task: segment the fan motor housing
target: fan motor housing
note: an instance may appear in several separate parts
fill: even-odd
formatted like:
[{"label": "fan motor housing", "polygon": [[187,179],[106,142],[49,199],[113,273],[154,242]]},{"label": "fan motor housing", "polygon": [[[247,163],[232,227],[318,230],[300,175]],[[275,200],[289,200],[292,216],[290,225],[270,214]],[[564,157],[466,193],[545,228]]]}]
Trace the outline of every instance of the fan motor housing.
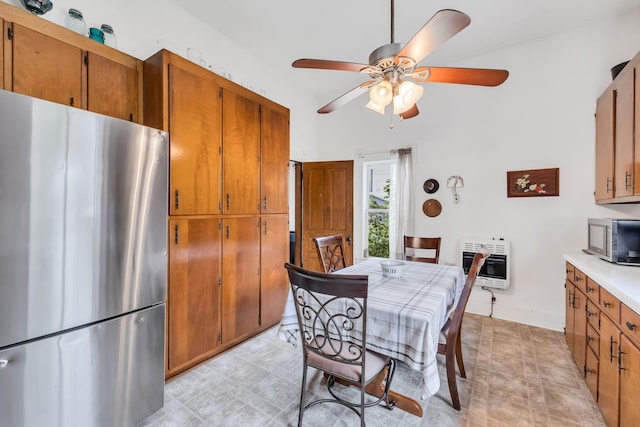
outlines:
[{"label": "fan motor housing", "polygon": [[395,59],[398,53],[402,50],[403,44],[399,43],[391,43],[386,45],[381,46],[373,51],[369,56],[369,64],[378,68],[383,72],[389,69],[395,69],[403,73],[410,72],[416,65],[415,61],[411,58],[403,57],[399,58],[399,62],[395,65]]}]

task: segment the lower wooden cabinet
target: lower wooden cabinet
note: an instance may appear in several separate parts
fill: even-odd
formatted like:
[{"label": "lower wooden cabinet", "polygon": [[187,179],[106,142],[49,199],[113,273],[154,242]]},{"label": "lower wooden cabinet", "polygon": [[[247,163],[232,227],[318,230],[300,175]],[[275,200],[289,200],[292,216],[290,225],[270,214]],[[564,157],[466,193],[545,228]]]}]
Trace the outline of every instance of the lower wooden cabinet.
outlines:
[{"label": "lower wooden cabinet", "polygon": [[640,396],[640,349],[624,335],[622,335],[620,343],[620,409],[619,421],[621,426],[629,426],[638,425],[640,418],[640,405],[638,402],[638,396]]},{"label": "lower wooden cabinet", "polygon": [[258,217],[246,217],[242,218],[223,218],[223,255],[224,259],[222,267],[222,344],[228,343],[247,335],[257,330],[259,326],[260,276],[260,221]]},{"label": "lower wooden cabinet", "polygon": [[221,276],[220,262],[221,248],[221,220],[216,218],[194,218],[194,219],[169,220],[169,242],[168,246],[169,258],[168,315],[167,367],[170,372],[207,357],[214,353],[220,344],[220,287],[219,283]]},{"label": "lower wooden cabinet", "polygon": [[[586,277],[588,297],[571,280],[573,276],[573,266],[567,266],[566,294],[566,335],[567,343],[579,368],[583,372],[587,385],[597,402],[607,426],[612,427],[640,426],[640,406],[637,402],[637,398],[640,394],[640,331],[640,316],[591,279]],[[587,339],[582,340],[583,334]]]},{"label": "lower wooden cabinet", "polygon": [[600,360],[598,398],[598,404],[604,419],[608,426],[618,426],[619,413],[620,379],[618,371],[618,347],[620,340],[620,332],[614,323],[606,316],[602,316],[600,324]]},{"label": "lower wooden cabinet", "polygon": [[281,318],[288,293],[288,277],[284,265],[284,260],[289,260],[289,227],[288,216],[263,216],[261,220],[262,227],[261,238],[261,289],[260,320],[261,324],[272,324],[278,322]]}]

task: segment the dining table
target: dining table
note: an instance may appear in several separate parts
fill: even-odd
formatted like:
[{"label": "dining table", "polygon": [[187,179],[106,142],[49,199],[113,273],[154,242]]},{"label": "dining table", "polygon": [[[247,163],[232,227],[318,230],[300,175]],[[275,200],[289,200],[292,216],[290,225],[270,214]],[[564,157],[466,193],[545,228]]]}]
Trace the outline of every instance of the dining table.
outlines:
[{"label": "dining table", "polygon": [[[440,331],[456,306],[465,283],[465,275],[462,267],[439,264],[405,261],[399,277],[384,276],[380,258],[368,258],[360,262],[337,271],[331,274],[367,275],[369,280],[367,308],[366,343],[368,349],[393,358],[409,367],[422,373],[421,392],[422,400],[427,398],[439,391],[440,383],[437,361],[437,353]],[[295,346],[299,338],[298,321],[290,289],[278,330],[278,336]],[[422,417],[421,404],[406,396],[390,391],[390,397],[397,401],[397,407]]]}]

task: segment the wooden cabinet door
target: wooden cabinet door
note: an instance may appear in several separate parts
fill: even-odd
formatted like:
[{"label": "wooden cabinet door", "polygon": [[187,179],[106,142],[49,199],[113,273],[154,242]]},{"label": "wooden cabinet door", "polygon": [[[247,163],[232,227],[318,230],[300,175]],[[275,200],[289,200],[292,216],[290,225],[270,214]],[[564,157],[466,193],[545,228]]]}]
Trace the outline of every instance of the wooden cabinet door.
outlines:
[{"label": "wooden cabinet door", "polygon": [[262,231],[261,237],[261,324],[273,324],[279,321],[282,315],[289,288],[288,276],[283,264],[289,260],[289,225],[287,216],[270,216],[261,218]]},{"label": "wooden cabinet door", "polygon": [[633,70],[628,70],[628,72],[621,73],[616,79],[615,84],[616,95],[615,100],[615,153],[614,160],[615,168],[614,175],[615,179],[614,192],[615,197],[620,197],[629,196],[634,194],[633,184],[634,160],[634,77]]},{"label": "wooden cabinet door", "polygon": [[12,58],[12,88],[5,88],[15,92],[63,104],[82,107],[82,52],[79,48],[14,23],[13,30],[12,43],[13,47]]},{"label": "wooden cabinet door", "polygon": [[[3,37],[1,42],[0,40],[0,89],[4,89],[4,71],[5,65],[4,50],[5,38]],[[4,20],[0,18],[0,30],[2,30],[4,35],[8,32],[4,26]]]},{"label": "wooden cabinet door", "polygon": [[573,354],[573,350],[575,338],[575,309],[574,305],[575,299],[575,286],[567,280],[565,284],[566,291],[565,292],[566,296],[565,315],[565,338],[569,349]]},{"label": "wooden cabinet door", "polygon": [[227,90],[223,94],[223,170],[224,214],[258,214],[260,210],[260,194],[259,190],[260,170],[259,160],[260,152],[260,104]]},{"label": "wooden cabinet door", "polygon": [[621,350],[620,361],[620,426],[635,426],[640,425],[640,406],[637,401],[640,394],[640,349],[630,341],[624,334],[621,338],[620,352]]},{"label": "wooden cabinet door", "polygon": [[259,272],[260,266],[260,226],[258,217],[245,217],[243,218],[224,218],[223,223],[224,232],[223,243],[222,288],[222,343],[227,343],[256,330],[259,326],[260,280]]},{"label": "wooden cabinet door", "polygon": [[213,214],[220,213],[221,201],[220,196],[222,111],[220,95],[220,88],[211,81],[195,75],[174,65],[169,64],[169,122],[170,144],[170,178],[169,211],[171,215],[202,214]]},{"label": "wooden cabinet door", "polygon": [[619,387],[620,379],[618,371],[618,346],[620,342],[620,332],[616,325],[606,316],[601,316],[600,331],[600,355],[599,370],[598,393],[598,405],[605,421],[608,426],[618,426],[619,412]]},{"label": "wooden cabinet door", "polygon": [[169,276],[168,299],[168,369],[172,370],[197,358],[212,352],[219,344],[220,322],[220,276],[221,228],[220,219],[205,218],[169,220]]},{"label": "wooden cabinet door", "polygon": [[635,195],[640,195],[640,76],[637,75],[640,73],[640,66],[636,66],[634,69],[634,74],[636,75],[635,82],[635,98],[634,135],[635,156],[634,161],[634,189]]},{"label": "wooden cabinet door", "polygon": [[289,116],[266,107],[262,106],[261,113],[261,213],[288,213],[288,204],[289,150],[290,146],[289,131]]},{"label": "wooden cabinet door", "polygon": [[575,286],[574,307],[575,305],[574,330],[574,336],[573,357],[580,371],[584,373],[584,371],[586,360],[586,344],[587,322],[587,315],[586,308],[587,300],[585,295]]},{"label": "wooden cabinet door", "polygon": [[134,122],[139,122],[138,111],[138,69],[127,65],[116,62],[87,51],[87,110]]},{"label": "wooden cabinet door", "polygon": [[596,201],[610,199],[614,197],[613,176],[614,178],[614,120],[615,92],[612,90],[606,90],[597,101],[596,108],[596,170],[595,197]]},{"label": "wooden cabinet door", "polygon": [[597,400],[598,386],[598,373],[599,363],[598,359],[592,349],[588,347],[586,356],[585,373],[585,380],[588,387],[591,393],[595,400]]}]

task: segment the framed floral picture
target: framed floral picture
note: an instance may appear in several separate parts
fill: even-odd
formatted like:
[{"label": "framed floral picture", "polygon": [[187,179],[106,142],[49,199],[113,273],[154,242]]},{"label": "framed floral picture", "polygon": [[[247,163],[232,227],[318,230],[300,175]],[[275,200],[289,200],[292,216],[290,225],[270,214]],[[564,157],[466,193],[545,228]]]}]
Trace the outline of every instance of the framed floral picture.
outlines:
[{"label": "framed floral picture", "polygon": [[525,170],[507,172],[507,197],[529,197],[552,196],[559,196],[559,168],[551,168],[547,169]]}]

